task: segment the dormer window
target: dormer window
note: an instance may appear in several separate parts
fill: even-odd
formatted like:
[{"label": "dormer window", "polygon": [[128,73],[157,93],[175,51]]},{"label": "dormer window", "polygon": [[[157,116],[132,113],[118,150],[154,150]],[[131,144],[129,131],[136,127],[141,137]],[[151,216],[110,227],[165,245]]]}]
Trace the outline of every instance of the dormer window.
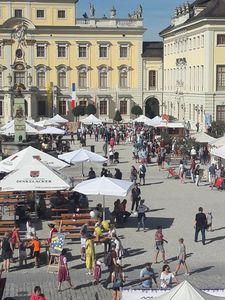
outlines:
[{"label": "dormer window", "polygon": [[15,9],[14,14],[14,16],[18,18],[22,18],[22,9]]}]

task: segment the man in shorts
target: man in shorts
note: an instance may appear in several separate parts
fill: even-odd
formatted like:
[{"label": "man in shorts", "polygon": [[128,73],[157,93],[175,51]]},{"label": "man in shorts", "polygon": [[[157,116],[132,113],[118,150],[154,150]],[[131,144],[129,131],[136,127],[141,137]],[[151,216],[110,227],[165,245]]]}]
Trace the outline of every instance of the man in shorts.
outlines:
[{"label": "man in shorts", "polygon": [[168,243],[164,238],[163,234],[162,233],[162,227],[160,226],[158,226],[155,234],[155,244],[156,248],[155,263],[158,263],[158,260],[157,262],[159,252],[163,253],[162,254],[163,263],[165,264],[166,263],[165,254],[164,245],[163,247],[164,242]]},{"label": "man in shorts", "polygon": [[175,277],[176,276],[180,268],[181,264],[184,266],[185,270],[185,275],[190,275],[186,262],[186,248],[184,242],[184,240],[185,239],[181,238],[178,240],[179,244],[179,250],[178,259],[178,263],[176,267],[176,269],[174,273]]}]

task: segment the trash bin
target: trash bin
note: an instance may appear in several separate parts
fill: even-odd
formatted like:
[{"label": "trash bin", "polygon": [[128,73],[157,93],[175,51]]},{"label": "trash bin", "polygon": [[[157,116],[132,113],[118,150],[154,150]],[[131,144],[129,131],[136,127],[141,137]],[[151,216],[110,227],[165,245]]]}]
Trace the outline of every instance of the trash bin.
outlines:
[{"label": "trash bin", "polygon": [[90,151],[93,152],[95,152],[95,145],[91,145],[90,147]]}]

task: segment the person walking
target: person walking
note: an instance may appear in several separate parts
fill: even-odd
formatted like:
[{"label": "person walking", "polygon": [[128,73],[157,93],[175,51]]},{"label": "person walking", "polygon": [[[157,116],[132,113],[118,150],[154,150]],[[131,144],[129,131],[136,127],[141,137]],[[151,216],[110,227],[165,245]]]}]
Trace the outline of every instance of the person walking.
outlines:
[{"label": "person walking", "polygon": [[181,264],[184,266],[185,271],[185,275],[190,275],[186,262],[186,247],[184,243],[184,239],[182,238],[181,238],[178,240],[179,244],[179,250],[178,259],[178,263],[176,267],[176,269],[174,273],[175,277],[176,276],[180,268]]},{"label": "person walking", "polygon": [[148,289],[152,288],[152,281],[154,281],[157,288],[158,288],[158,285],[154,271],[152,267],[152,263],[149,263],[149,262],[145,264],[145,268],[142,269],[140,273],[140,280],[142,283],[141,282],[141,287],[144,289]]},{"label": "person walking", "polygon": [[160,275],[161,285],[160,283],[161,288],[171,288],[173,284],[178,284],[178,282],[175,276],[171,271],[169,265],[167,265],[167,264],[163,266],[161,276]]},{"label": "person walking", "polygon": [[65,256],[66,252],[66,249],[63,249],[59,257],[58,270],[58,292],[62,292],[61,287],[62,282],[66,281],[70,284],[69,285],[71,289],[73,286],[71,282],[70,275],[69,276],[69,271],[67,263],[67,260]]},{"label": "person walking", "polygon": [[182,160],[180,160],[179,171],[178,172],[181,183],[184,183],[184,177],[185,173],[184,175],[185,171],[184,164]]},{"label": "person walking", "polygon": [[134,182],[135,185],[137,180],[137,175],[138,173],[136,168],[134,167],[136,166],[132,166],[131,168],[130,177],[131,182]]},{"label": "person walking", "polygon": [[194,174],[196,166],[196,163],[194,158],[192,158],[191,163],[190,170],[192,182],[195,183],[195,175]]},{"label": "person walking", "polygon": [[149,208],[148,207],[144,205],[144,201],[145,201],[144,199],[140,200],[140,204],[139,204],[137,209],[138,215],[138,226],[137,231],[141,231],[140,230],[141,223],[143,227],[143,231],[146,232],[145,225],[145,218],[146,220],[145,212],[149,211]]},{"label": "person walking", "polygon": [[10,262],[11,257],[12,259],[13,252],[13,248],[12,244],[10,240],[10,234],[6,232],[4,235],[4,236],[1,243],[1,247],[2,251],[1,255],[3,260],[3,269],[5,272],[9,272]]},{"label": "person walking", "polygon": [[202,237],[202,244],[205,245],[205,230],[207,227],[207,219],[205,213],[203,213],[203,208],[201,207],[199,207],[198,212],[195,217],[195,227],[194,225],[195,231],[195,236],[194,238],[195,242],[198,242],[198,237],[199,231],[201,231]]},{"label": "person walking", "polygon": [[112,285],[113,283],[112,290],[113,290],[112,295],[112,300],[120,300],[120,291],[122,287],[124,282],[125,282],[125,275],[123,271],[121,266],[118,263],[117,265],[116,263],[115,268],[112,274]]},{"label": "person walking", "polygon": [[165,251],[164,246],[163,247],[164,242],[168,243],[168,241],[164,239],[164,237],[162,231],[162,227],[160,226],[158,226],[156,231],[155,234],[155,241],[156,251],[155,260],[155,264],[159,262],[157,261],[159,252],[163,253],[162,254],[163,263],[166,263],[165,255]]},{"label": "person walking", "polygon": [[199,186],[200,178],[200,165],[197,165],[197,166],[194,172],[195,178],[195,182],[196,186]]},{"label": "person walking", "polygon": [[212,163],[212,164],[209,168],[209,181],[211,189],[213,189],[214,183],[215,185],[216,177],[216,167],[214,163]]},{"label": "person walking", "polygon": [[136,206],[135,211],[137,211],[138,206],[140,199],[141,191],[137,184],[137,182],[131,192],[131,197],[132,201],[131,212],[133,212],[134,208],[134,206]]},{"label": "person walking", "polygon": [[145,185],[145,178],[146,172],[146,168],[143,162],[142,162],[140,166],[139,167],[139,172],[140,186],[142,181],[143,181],[143,185]]}]

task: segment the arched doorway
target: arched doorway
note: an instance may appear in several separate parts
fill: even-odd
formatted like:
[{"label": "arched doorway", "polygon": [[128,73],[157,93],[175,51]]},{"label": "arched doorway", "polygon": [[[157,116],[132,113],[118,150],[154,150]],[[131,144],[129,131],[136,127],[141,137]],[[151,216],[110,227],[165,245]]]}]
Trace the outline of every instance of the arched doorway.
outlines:
[{"label": "arched doorway", "polygon": [[145,115],[150,118],[154,118],[155,116],[159,116],[159,101],[155,98],[152,97],[152,98],[147,99],[145,105]]}]

